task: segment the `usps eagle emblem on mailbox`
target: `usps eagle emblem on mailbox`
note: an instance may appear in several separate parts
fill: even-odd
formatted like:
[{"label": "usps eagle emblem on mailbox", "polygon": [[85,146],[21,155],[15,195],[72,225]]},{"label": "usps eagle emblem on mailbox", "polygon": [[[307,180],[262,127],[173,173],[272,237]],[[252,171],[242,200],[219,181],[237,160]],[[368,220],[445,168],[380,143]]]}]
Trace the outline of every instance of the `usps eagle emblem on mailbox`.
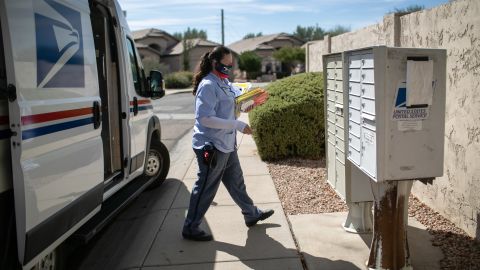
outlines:
[{"label": "usps eagle emblem on mailbox", "polygon": [[35,19],[36,41],[37,65],[37,87],[42,88],[79,87],[84,87],[85,83],[84,72],[84,60],[82,36],[81,17],[80,12],[68,7],[53,0],[40,0],[35,2]]},{"label": "usps eagle emblem on mailbox", "polygon": [[398,84],[395,97],[394,103],[393,114],[392,119],[396,121],[424,120],[428,118],[429,112],[428,106],[426,107],[420,107],[422,108],[412,106],[412,107],[407,106],[407,94],[408,88],[407,90],[406,82],[402,82]]}]

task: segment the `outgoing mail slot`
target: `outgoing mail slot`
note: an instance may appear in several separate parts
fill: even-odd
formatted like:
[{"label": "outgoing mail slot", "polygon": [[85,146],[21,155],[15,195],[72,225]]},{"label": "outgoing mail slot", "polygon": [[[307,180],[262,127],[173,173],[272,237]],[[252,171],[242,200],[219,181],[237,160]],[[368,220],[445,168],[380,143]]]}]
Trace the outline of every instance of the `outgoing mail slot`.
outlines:
[{"label": "outgoing mail slot", "polygon": [[361,108],[361,102],[360,97],[356,96],[350,95],[349,100],[349,107],[352,108],[357,109],[355,110],[360,110]]},{"label": "outgoing mail slot", "polygon": [[361,114],[359,110],[357,110],[350,108],[349,111],[349,117],[350,121],[356,122],[358,124],[362,123],[361,122]]},{"label": "outgoing mail slot", "polygon": [[363,113],[364,112],[366,112],[370,114],[375,115],[375,101],[370,99],[362,98],[361,103]]},{"label": "outgoing mail slot", "polygon": [[376,128],[375,116],[370,115],[365,113],[362,113],[361,118],[362,116],[362,126],[367,128],[375,132]]}]

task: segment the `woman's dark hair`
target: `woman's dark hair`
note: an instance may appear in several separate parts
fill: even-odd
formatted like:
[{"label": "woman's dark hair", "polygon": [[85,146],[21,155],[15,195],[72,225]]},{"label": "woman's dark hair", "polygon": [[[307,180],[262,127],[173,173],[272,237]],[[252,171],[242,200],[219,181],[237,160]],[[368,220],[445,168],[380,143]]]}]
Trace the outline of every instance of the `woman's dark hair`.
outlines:
[{"label": "woman's dark hair", "polygon": [[203,78],[209,74],[212,70],[212,62],[214,59],[217,63],[221,61],[222,58],[226,55],[231,54],[231,50],[223,46],[217,46],[210,52],[205,53],[202,58],[199,67],[198,67],[193,80],[193,92],[192,90],[193,95],[196,95],[197,90],[200,83]]}]

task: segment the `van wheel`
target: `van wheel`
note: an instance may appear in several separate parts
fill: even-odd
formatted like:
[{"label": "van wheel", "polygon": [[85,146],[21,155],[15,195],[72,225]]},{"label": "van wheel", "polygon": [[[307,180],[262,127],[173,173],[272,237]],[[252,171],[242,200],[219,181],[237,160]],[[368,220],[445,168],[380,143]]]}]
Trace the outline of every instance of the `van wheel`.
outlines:
[{"label": "van wheel", "polygon": [[32,267],[32,270],[62,270],[66,269],[66,262],[65,257],[66,253],[65,250],[65,246],[66,245],[62,244],[59,246],[53,251],[48,254],[42,258],[40,260],[37,264]]},{"label": "van wheel", "polygon": [[170,163],[170,159],[168,150],[163,143],[160,142],[152,143],[148,153],[146,160],[144,175],[149,178],[156,178],[152,183],[149,188],[154,188],[160,186],[164,182],[169,171]]}]

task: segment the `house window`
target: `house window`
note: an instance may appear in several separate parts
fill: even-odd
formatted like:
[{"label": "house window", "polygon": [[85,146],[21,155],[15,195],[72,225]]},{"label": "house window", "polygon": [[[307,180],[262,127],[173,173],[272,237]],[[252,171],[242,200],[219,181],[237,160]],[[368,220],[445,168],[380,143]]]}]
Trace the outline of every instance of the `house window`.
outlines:
[{"label": "house window", "polygon": [[158,44],[149,44],[149,47],[160,52],[162,51],[161,45],[160,47]]}]

